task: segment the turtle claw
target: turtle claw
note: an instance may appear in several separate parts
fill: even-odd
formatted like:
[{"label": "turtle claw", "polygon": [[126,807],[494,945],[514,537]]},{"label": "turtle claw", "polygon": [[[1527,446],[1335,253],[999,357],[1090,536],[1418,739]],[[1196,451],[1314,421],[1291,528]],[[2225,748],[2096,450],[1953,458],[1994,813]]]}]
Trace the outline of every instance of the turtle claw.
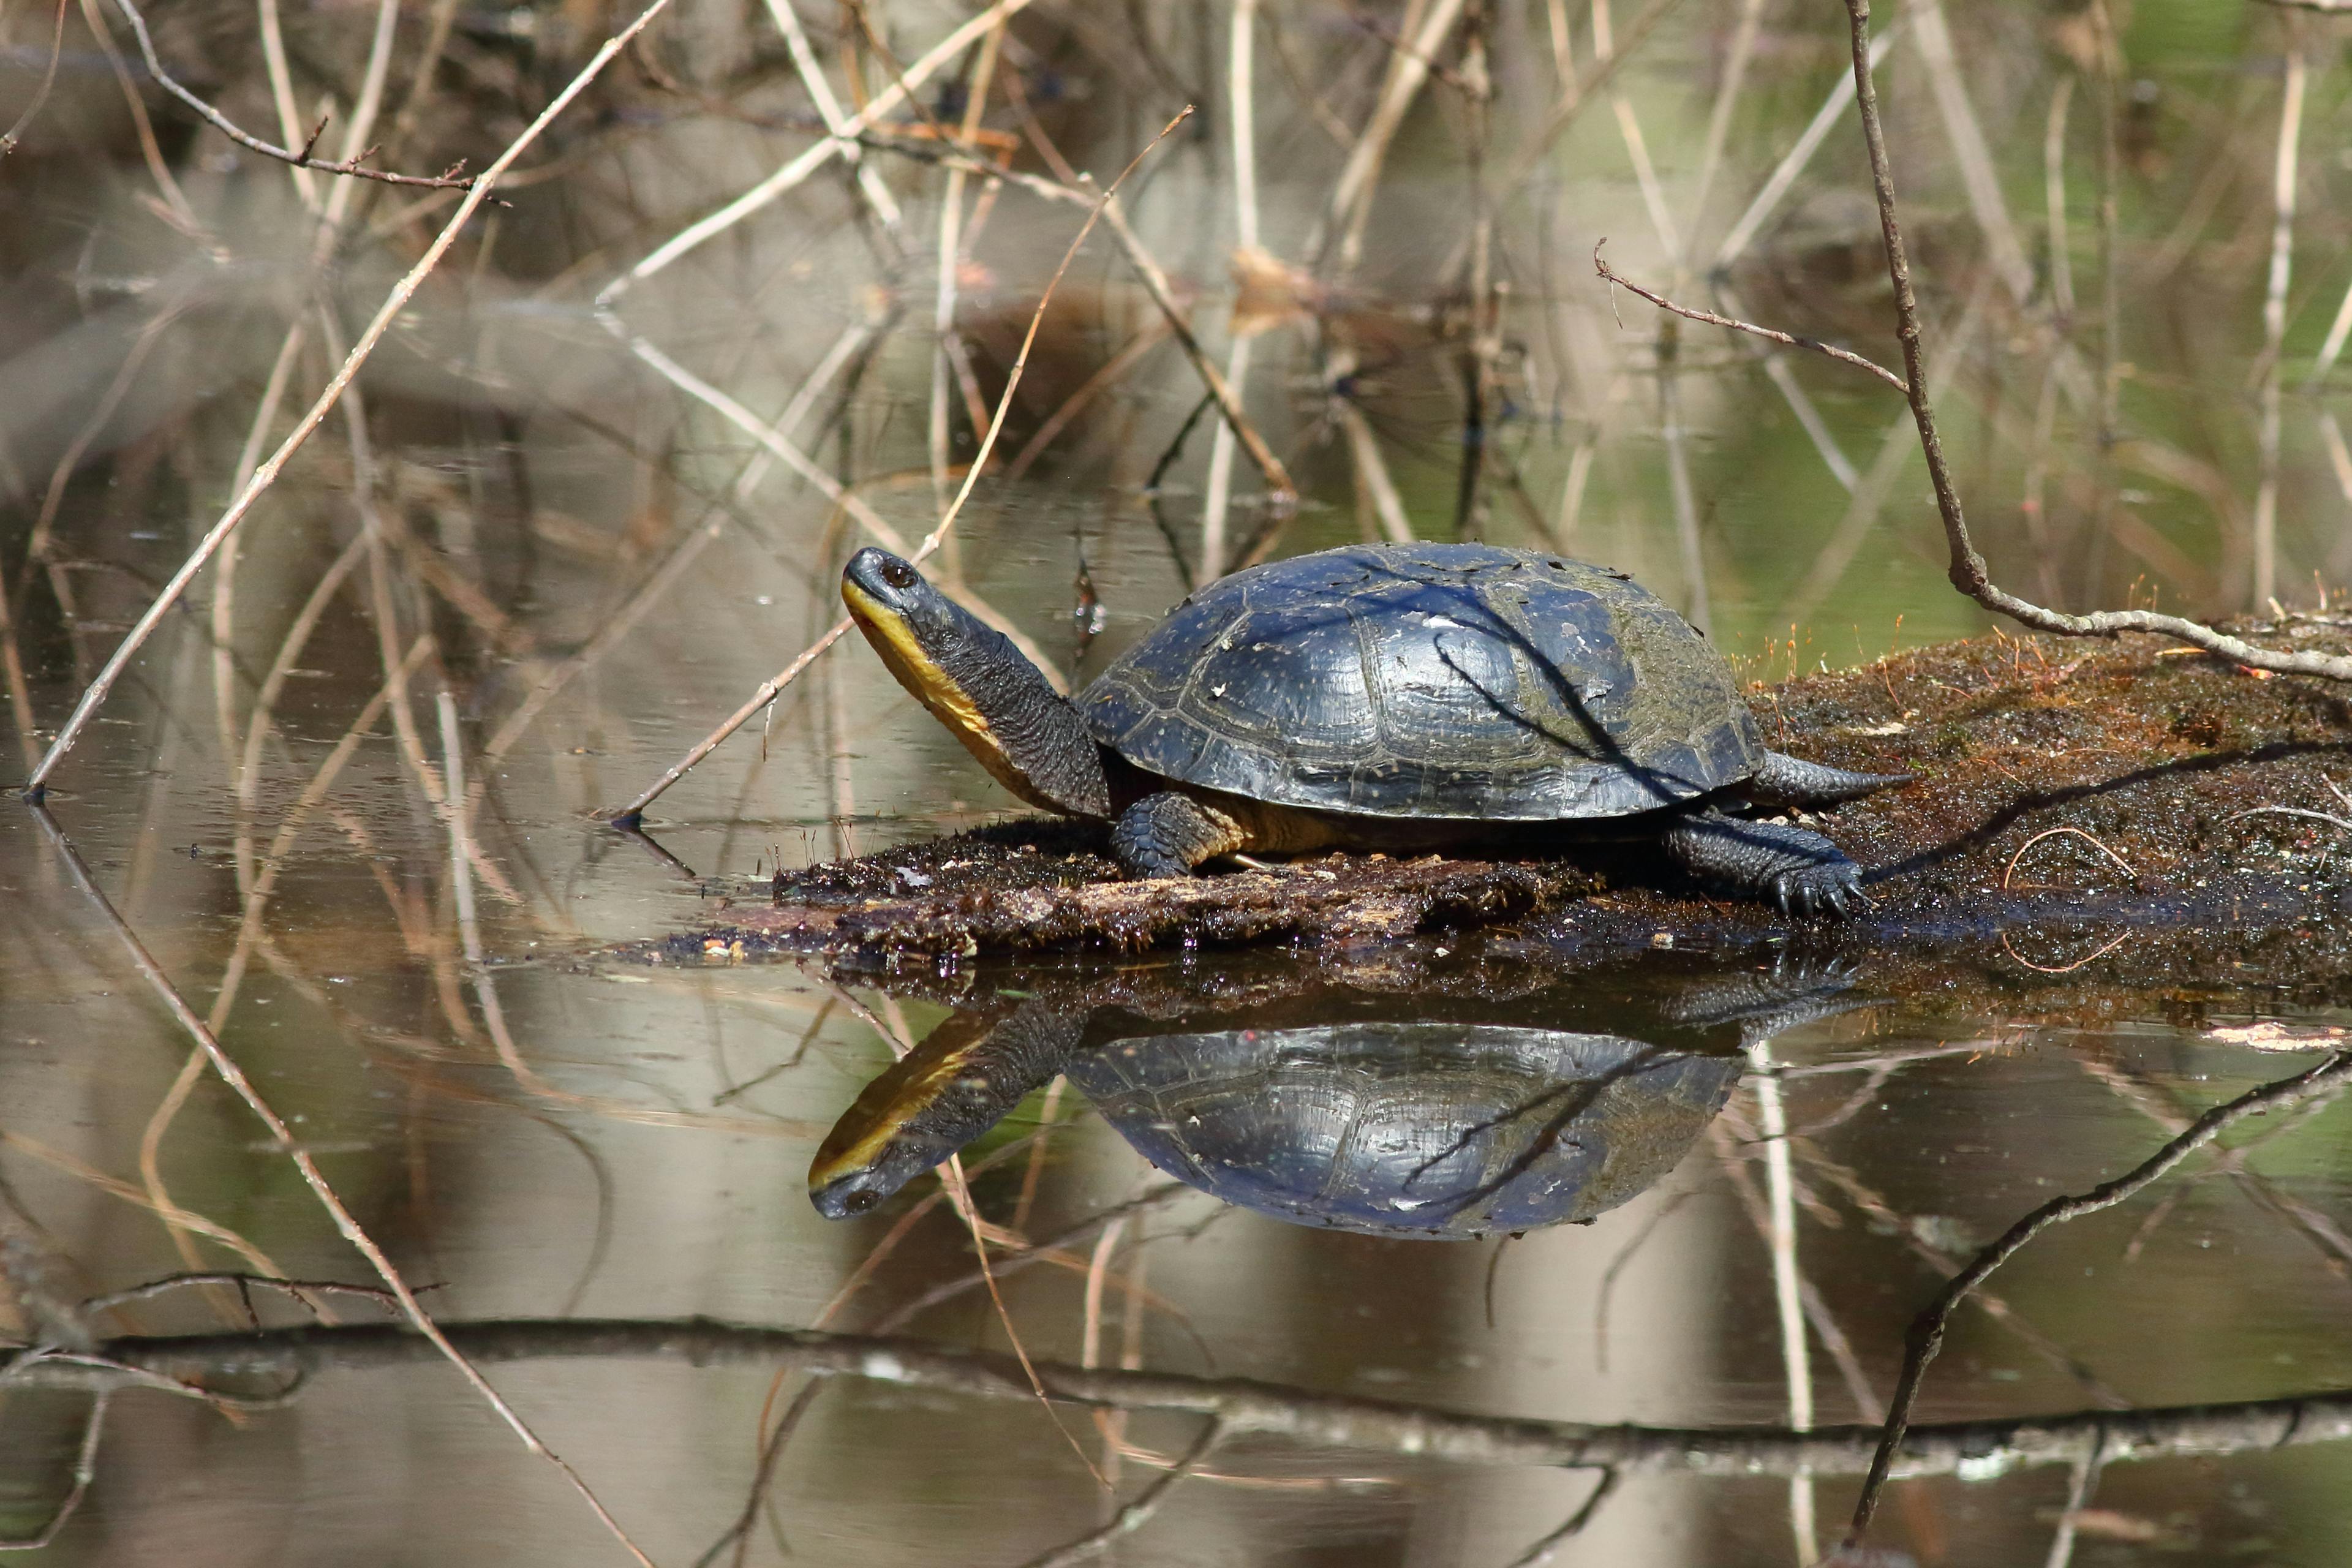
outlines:
[{"label": "turtle claw", "polygon": [[1860,868],[1824,837],[1788,824],[1731,817],[1704,811],[1677,821],[1664,836],[1664,847],[1685,869],[1709,881],[1773,903],[1785,916],[1846,915],[1860,900]]},{"label": "turtle claw", "polygon": [[1817,914],[1849,915],[1860,899],[1860,868],[1842,858],[1838,863],[1807,865],[1782,872],[1771,879],[1772,898],[1783,915],[1801,919]]}]

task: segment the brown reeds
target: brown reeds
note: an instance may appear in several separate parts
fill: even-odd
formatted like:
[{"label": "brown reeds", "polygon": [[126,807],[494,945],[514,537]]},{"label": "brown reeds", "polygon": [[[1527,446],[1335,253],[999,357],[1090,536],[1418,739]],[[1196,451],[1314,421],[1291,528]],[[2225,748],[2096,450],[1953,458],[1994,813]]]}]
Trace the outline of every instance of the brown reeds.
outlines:
[{"label": "brown reeds", "polygon": [[[2352,561],[2352,453],[2324,392],[2352,342],[2352,298],[2323,258],[2342,236],[2307,142],[2340,73],[2324,15],[2250,23],[2276,69],[2213,101],[2243,122],[2197,145],[2151,145],[2147,111],[2105,5],[2002,56],[2030,114],[2002,125],[1959,7],[1914,6],[1887,32],[1829,36],[1783,7],[1424,0],[1402,16],[1241,0],[1180,14],[987,4],[934,37],[885,5],[755,8],[759,48],[716,65],[650,24],[531,46],[542,86],[489,17],[437,1],[361,7],[331,39],[254,5],[249,74],[134,5],[11,7],[26,100],[0,140],[0,181],[19,180],[88,69],[120,124],[116,155],[136,186],[131,224],[93,216],[87,253],[23,264],[60,327],[55,438],[0,406],[0,674],[28,786],[53,806],[116,917],[94,913],[173,1022],[121,1127],[72,1137],[35,1106],[0,1128],[0,1147],[37,1176],[131,1218],[171,1280],[103,1290],[80,1348],[27,1342],[9,1375],[97,1393],[58,1466],[63,1501],[5,1546],[52,1540],[89,1508],[111,1389],[199,1395],[212,1372],[567,1354],[788,1364],[726,1544],[749,1553],[812,1389],[843,1377],[1093,1408],[1087,1461],[1127,1489],[1040,1562],[1097,1551],[1222,1468],[1247,1469],[1246,1438],[1587,1468],[1530,1563],[1609,1508],[1621,1472],[1792,1480],[1790,1525],[1808,1538],[1811,1476],[1857,1473],[1881,1444],[1866,1321],[1806,1226],[1868,1226],[2087,1407],[2044,1422],[1921,1426],[1881,1464],[1893,1474],[1955,1473],[1966,1459],[2065,1467],[2054,1563],[2103,1473],[2160,1452],[2252,1452],[2348,1427],[2342,1400],[2135,1413],[2063,1336],[1889,1196],[1901,1185],[1832,1158],[1829,1138],[1915,1062],[1950,1067],[1988,1047],[1937,1037],[1801,1067],[1778,1058],[1722,1147],[1789,1414],[1729,1434],[1507,1421],[1303,1388],[1246,1386],[1160,1366],[1181,1271],[1143,1260],[1182,1245],[1181,1188],[1071,1214],[1083,1138],[1013,1145],[1018,1168],[819,1261],[819,1328],[855,1307],[866,1332],[628,1321],[451,1326],[426,1311],[442,1206],[496,1204],[441,1167],[439,1107],[562,1137],[588,1286],[636,1174],[602,1132],[798,1149],[830,1084],[803,1089],[861,1009],[903,1033],[905,1014],[694,963],[614,972],[584,952],[608,835],[566,860],[549,822],[622,796],[668,753],[660,724],[805,647],[743,710],[774,716],[769,767],[713,792],[725,825],[624,876],[659,886],[628,918],[724,922],[746,849],[817,854],[830,818],[961,802],[957,822],[987,811],[961,761],[887,756],[869,668],[776,704],[837,636],[835,542],[854,535],[912,551],[971,531],[958,589],[1055,672],[1066,527],[1118,623],[1144,621],[1200,575],[1345,535],[1480,534],[1630,565],[1736,642],[1860,599],[1963,630],[1980,609],[2070,636],[2158,632],[2243,666],[2342,679],[2343,662],[2185,612],[2257,607]],[[297,1163],[308,1213],[328,1215],[387,1282],[296,1282],[306,1238],[235,1203],[242,1078],[272,1162],[310,1157],[266,1076],[255,1007],[304,1013],[303,1060],[366,1070],[404,1119],[365,1172]],[[554,1044],[551,952],[580,960],[564,983],[706,1011],[706,1088],[630,1077],[593,1031]],[[2352,1268],[2352,1241],[2242,1150],[2210,1147],[2223,1175],[2327,1278]],[[76,996],[81,956],[47,912],[77,883],[47,854],[13,913],[35,940],[5,982]],[[1840,276],[1852,237],[1817,233],[1827,191],[1877,211],[1901,367],[1876,363],[1885,295]],[[216,198],[247,153],[284,198],[292,261],[249,252]],[[1024,1355],[1016,1363],[890,1336],[993,1291]],[[1171,80],[1207,89],[1202,114],[1117,199],[1076,177],[1156,147]],[[2229,318],[2242,406],[2203,395],[2205,341],[2164,347],[2152,322]],[[2087,1058],[2129,1117],[2180,1140],[2193,1109]],[[1940,621],[1907,547],[1927,519],[1909,454],[1923,451],[1944,528]],[[220,1334],[179,1342],[99,1321],[175,1299]],[[977,320],[1026,321],[1008,378],[968,346]],[[2055,607],[2109,603],[2143,566],[2181,616]],[[1037,215],[1098,216],[1099,278]],[[1820,1420],[1812,1374],[1833,1367],[1865,1426]],[[1611,329],[1613,284],[1681,319]],[[2134,1252],[2177,1223],[2179,1184],[2141,1220]],[[289,1290],[319,1321],[253,1331]],[[1070,304],[1084,352],[1053,342],[1047,299]],[[1758,489],[1766,457],[1829,498],[1819,518],[1801,483]],[[202,394],[173,392],[187,360],[223,362]],[[399,1334],[332,1321],[389,1305]]]}]

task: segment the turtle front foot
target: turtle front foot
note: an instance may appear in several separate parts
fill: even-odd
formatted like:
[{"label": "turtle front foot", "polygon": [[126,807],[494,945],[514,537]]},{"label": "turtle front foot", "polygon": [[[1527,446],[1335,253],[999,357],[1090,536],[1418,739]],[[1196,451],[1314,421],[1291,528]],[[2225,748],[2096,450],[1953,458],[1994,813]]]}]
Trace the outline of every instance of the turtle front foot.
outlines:
[{"label": "turtle front foot", "polygon": [[1664,847],[1688,872],[1747,896],[1772,901],[1785,915],[1847,914],[1860,899],[1860,868],[1825,837],[1803,829],[1778,823],[1747,821],[1707,811],[1684,817],[1664,834]]}]

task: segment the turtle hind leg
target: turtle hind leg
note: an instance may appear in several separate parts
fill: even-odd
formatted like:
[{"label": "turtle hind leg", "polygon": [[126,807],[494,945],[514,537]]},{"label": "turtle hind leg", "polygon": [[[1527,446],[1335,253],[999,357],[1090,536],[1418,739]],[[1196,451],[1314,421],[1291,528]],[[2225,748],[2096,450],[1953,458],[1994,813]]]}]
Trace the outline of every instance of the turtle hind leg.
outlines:
[{"label": "turtle hind leg", "polygon": [[1822,806],[1853,800],[1886,788],[1912,782],[1913,774],[1883,775],[1832,768],[1768,751],[1755,773],[1739,785],[1737,793],[1764,805]]},{"label": "turtle hind leg", "polygon": [[1234,819],[1176,791],[1162,791],[1140,798],[1120,814],[1112,829],[1112,852],[1129,877],[1139,879],[1188,876],[1203,860],[1242,848],[1251,841],[1246,830]]},{"label": "turtle hind leg", "polygon": [[1750,897],[1770,900],[1786,914],[1846,913],[1860,896],[1860,868],[1824,837],[1791,826],[1735,818],[1710,811],[1691,814],[1677,820],[1664,835],[1664,847],[1678,864],[1696,876]]}]

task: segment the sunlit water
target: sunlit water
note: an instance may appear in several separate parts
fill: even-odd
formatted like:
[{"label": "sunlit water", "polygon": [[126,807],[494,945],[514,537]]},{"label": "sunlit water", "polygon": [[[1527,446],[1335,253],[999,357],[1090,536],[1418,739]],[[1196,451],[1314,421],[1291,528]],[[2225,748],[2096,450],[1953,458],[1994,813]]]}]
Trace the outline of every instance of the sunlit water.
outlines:
[{"label": "sunlit water", "polygon": [[[585,298],[667,235],[757,180],[806,137],[626,106],[573,149],[589,173],[525,196],[458,251],[362,381],[370,439],[331,421],[243,535],[225,641],[216,573],[169,619],[59,774],[50,810],[112,908],[439,1321],[575,1319],[636,1325],[595,1353],[486,1361],[489,1379],[662,1564],[1023,1563],[1102,1527],[1189,1449],[1198,1416],[982,1395],[778,1354],[699,1368],[652,1352],[692,1319],[877,1328],[1039,1363],[1260,1381],[1307,1408],[1329,1394],[1437,1410],[1646,1427],[1876,1423],[1906,1332],[1939,1286],[2019,1216],[2150,1156],[2205,1108],[2319,1061],[2339,1013],[2282,1013],[2258,973],[2053,1018],[1955,1007],[1843,971],[1838,1009],[1716,1047],[1743,1052],[1739,1082],[1668,1175],[1591,1224],[1443,1244],[1318,1231],[1169,1189],[1082,1096],[1034,1097],[973,1154],[1003,1309],[976,1287],[973,1236],[925,1175],[865,1218],[824,1220],[805,1177],[823,1134],[893,1058],[946,1023],[954,997],[790,962],[646,963],[634,948],[752,897],[779,867],[988,820],[1009,801],[852,641],[649,814],[670,861],[598,822],[774,672],[834,614],[828,584],[857,531],[807,489],[766,480],[716,511],[755,448],[599,331]],[[2260,474],[2255,403],[2281,34],[2142,5],[2123,87],[2125,442],[2098,442],[2095,85],[2043,7],[1950,7],[2009,201],[2032,256],[2021,304],[1906,44],[1891,74],[1938,336],[1963,362],[1948,398],[1985,544],[2021,586],[2074,605],[2157,586],[2168,604],[2250,604]],[[1656,324],[1585,259],[1604,234],[1614,263],[1656,280],[1677,254],[1652,229],[1623,125],[1691,202],[1729,22],[1710,9],[1662,28],[1505,207],[1497,446],[1475,521],[1629,568],[1696,614],[1759,675],[1979,626],[1943,568],[1901,410],[1866,381],[1791,362],[1836,460],[1743,347],[1685,328],[1664,437]],[[1,560],[25,700],[8,695],[12,782],[231,489],[310,222],[273,168],[171,142],[212,251],[158,216],[110,75],[74,55],[47,121],[1,171],[8,287],[28,304],[0,321]],[[82,1300],[192,1270],[378,1284],[256,1117],[202,1062],[64,852],[31,814],[0,809],[0,1272],[9,1332],[26,1342],[298,1325],[310,1310],[266,1290],[183,1286],[96,1314]],[[2255,1121],[2127,1203],[2040,1238],[1955,1317],[1917,1418],[1932,1425],[2266,1399],[2352,1384],[2346,1111],[2322,1100]],[[87,1489],[44,1559],[68,1563],[545,1563],[621,1561],[624,1552],[545,1459],[432,1357],[338,1366],[332,1352],[282,1400],[251,1412],[123,1387],[109,1399]],[[929,423],[939,176],[908,168],[907,261],[888,264],[859,240],[838,181],[645,287],[627,309],[635,328],[770,418],[835,349],[877,351],[836,413],[828,394],[799,433],[877,517],[919,538],[961,470],[933,475]],[[1354,285],[1256,339],[1246,391],[1307,502],[1283,549],[1382,526],[1358,436],[1381,443],[1416,528],[1451,536],[1462,447],[1456,105],[1412,121]],[[2101,1466],[1984,1467],[1894,1485],[1871,1537],[1919,1563],[2333,1563],[2352,1552],[2352,1453],[2252,1426],[2239,1452]],[[1591,1493],[1593,1471],[1422,1456],[1278,1432],[1244,1433],[1110,1547],[1110,1562],[1497,1565],[1521,1561]],[[1192,371],[1164,345],[1020,480],[990,479],[947,560],[1049,659],[1097,669],[1182,593],[1140,489],[1199,398]],[[1698,1477],[1662,1447],[1550,1559],[1578,1564],[1792,1564],[1837,1542],[1858,1487],[1847,1473]],[[1855,224],[1859,146],[1846,126],[1732,276],[1738,298],[1777,321],[1893,353]],[[1161,16],[1167,60],[1118,47],[1117,6],[1014,51],[1083,166],[1116,173],[1175,105],[1155,72],[1215,73],[1225,25]],[[1835,82],[1843,34],[1824,16],[1768,19],[1729,153],[1695,224],[1710,245],[1730,228]],[[1139,226],[1227,355],[1232,243],[1223,132],[1173,145],[1132,198]],[[86,1389],[0,1387],[0,1535],[30,1536],[71,1492],[94,1405]],[[1075,221],[1003,203],[962,282],[989,396]],[[1261,60],[1263,243],[1302,263],[1341,155],[1290,81]],[[1017,442],[1153,318],[1098,239],[1073,271]],[[2333,423],[2319,399],[2290,404],[2283,437],[2280,592],[2346,567]],[[1334,7],[1272,7],[1349,123],[1360,121],[1389,56]],[[2333,313],[2334,163],[2306,169],[2288,359],[2305,364]],[[1507,123],[1524,129],[1552,101],[1547,6],[1489,7]],[[2042,157],[2054,92],[2071,81],[2074,320],[2053,308]],[[1255,530],[1247,459],[1217,456],[1210,423],[1171,468],[1165,510],[1196,563],[1213,465],[1228,461]],[[371,528],[245,765],[255,697],[307,595]],[[1100,953],[965,973],[967,995],[1080,986]],[[703,16],[673,43],[695,70],[742,64],[765,22]],[[380,234],[331,280],[362,320],[405,263]],[[1138,956],[1169,988],[1284,961],[1214,949]],[[1618,967],[1593,982],[1622,1001],[1710,978],[1705,960]],[[165,348],[108,394],[166,291]],[[276,432],[328,365],[314,338]],[[0,110],[12,119],[33,74],[0,64]],[[1006,1269],[1024,1241],[1069,1237],[1052,1259]],[[385,1316],[373,1301],[319,1298],[344,1321]],[[1105,612],[1083,651],[1081,573]],[[972,432],[951,377],[952,464]],[[777,1419],[805,1394],[788,1442],[762,1464]],[[1724,977],[1758,974],[1769,955],[1730,954]]]}]

